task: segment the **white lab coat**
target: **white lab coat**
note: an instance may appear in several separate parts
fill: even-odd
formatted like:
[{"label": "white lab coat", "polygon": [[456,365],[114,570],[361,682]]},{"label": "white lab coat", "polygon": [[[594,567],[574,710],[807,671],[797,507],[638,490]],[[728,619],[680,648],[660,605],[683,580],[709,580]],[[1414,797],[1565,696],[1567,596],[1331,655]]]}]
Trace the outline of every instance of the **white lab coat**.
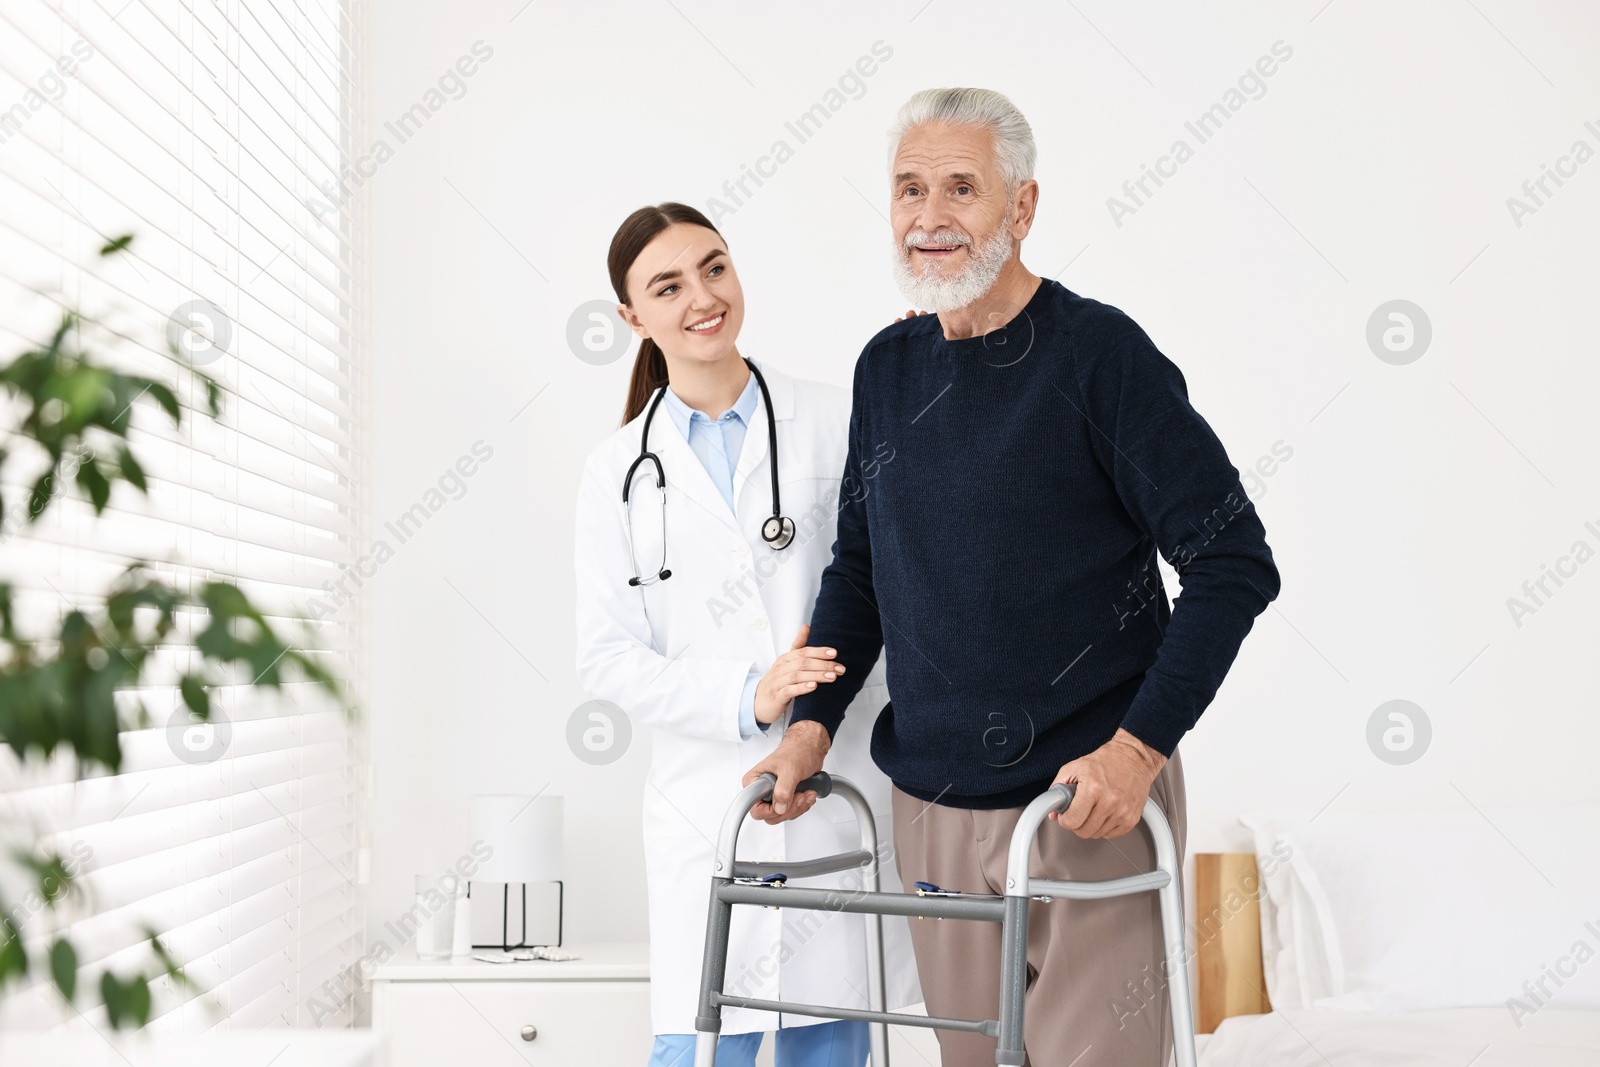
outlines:
[{"label": "white lab coat", "polygon": [[[841,387],[797,379],[757,360],[771,392],[776,421],[782,511],[797,524],[795,542],[776,553],[759,535],[772,506],[766,414],[760,395],[738,459],[734,480],[737,520],[667,412],[658,409],[649,438],[666,476],[667,580],[635,588],[621,494],[623,477],[639,451],[643,412],[596,447],[583,471],[576,517],[577,669],[582,687],[653,730],[653,755],[644,790],[643,824],[650,930],[652,1021],[656,1034],[694,1032],[715,837],[744,773],[777,747],[789,716],[748,740],[740,740],[737,709],[749,669],[766,671],[810,617],[823,569],[831,561],[841,476],[845,462],[851,396]],[[725,989],[755,998],[866,1008],[865,927],[861,915],[737,906],[733,910]],[[834,739],[825,767],[859,785],[876,817],[883,890],[901,892],[893,863],[890,783],[869,758],[870,728],[888,698],[880,656]],[[800,819],[773,826],[747,819],[741,829],[737,858],[764,862],[814,858],[860,847],[854,815],[842,797],[826,797]],[[635,474],[631,505],[639,574],[652,575],[661,560],[661,506],[648,461]],[[884,923],[887,1006],[893,1009],[921,1002],[906,919],[885,916]],[[777,1013],[729,1007],[723,1010],[723,1034],[769,1031],[780,1025]],[[858,871],[792,881],[791,885],[861,887]],[[782,1026],[829,1021],[785,1013]]]}]

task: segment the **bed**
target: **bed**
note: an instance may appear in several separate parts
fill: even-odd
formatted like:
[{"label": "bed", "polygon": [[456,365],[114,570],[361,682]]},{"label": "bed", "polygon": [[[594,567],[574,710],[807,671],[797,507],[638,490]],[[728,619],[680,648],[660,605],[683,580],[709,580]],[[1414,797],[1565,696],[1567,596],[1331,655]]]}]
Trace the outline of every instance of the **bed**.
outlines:
[{"label": "bed", "polygon": [[1484,809],[1469,807],[1405,812],[1263,812],[1240,819],[1254,837],[1254,852],[1196,854],[1191,932],[1196,946],[1198,1052],[1202,1067],[1590,1067],[1600,1066],[1600,807]]},{"label": "bed", "polygon": [[1264,1015],[1235,1016],[1222,1023],[1216,1033],[1197,1038],[1202,1067],[1237,1065],[1255,1067],[1423,1067],[1593,1067],[1600,1062],[1600,1035],[1595,1011],[1553,1008],[1519,1031],[1503,1009],[1478,1007],[1383,1015],[1356,1014],[1334,1009],[1296,1009]]}]

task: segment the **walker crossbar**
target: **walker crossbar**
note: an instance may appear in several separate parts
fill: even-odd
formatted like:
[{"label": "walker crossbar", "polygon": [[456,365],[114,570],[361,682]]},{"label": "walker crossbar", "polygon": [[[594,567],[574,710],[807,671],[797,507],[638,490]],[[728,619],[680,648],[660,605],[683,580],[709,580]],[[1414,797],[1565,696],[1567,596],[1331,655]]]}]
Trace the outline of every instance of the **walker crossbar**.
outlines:
[{"label": "walker crossbar", "polygon": [[993,1020],[971,1020],[923,1016],[897,1012],[878,1012],[840,1007],[811,1005],[785,1001],[774,1001],[717,994],[714,999],[717,1004],[806,1015],[815,1017],[920,1026],[925,1028],[977,1032],[993,1037],[998,1036],[998,1023]]},{"label": "walker crossbar", "polygon": [[1081,899],[1100,899],[1144,891],[1160,889],[1170,881],[1170,875],[1161,871],[1102,881],[1071,882],[1043,879],[1028,879],[1027,895],[1034,897]]},{"label": "walker crossbar", "polygon": [[[860,850],[793,863],[756,863],[734,860],[740,826],[757,800],[769,800],[776,778],[767,773],[745,787],[728,810],[719,836],[712,880],[696,1030],[695,1067],[714,1067],[723,1006],[868,1022],[872,1067],[888,1067],[888,1023],[980,1033],[997,1038],[996,1064],[1018,1067],[1024,1062],[1023,1013],[1026,990],[1029,907],[1034,898],[1100,899],[1152,891],[1159,897],[1177,1067],[1197,1067],[1181,906],[1182,898],[1175,842],[1163,811],[1148,798],[1142,815],[1155,847],[1156,870],[1103,881],[1066,881],[1032,878],[1028,870],[1031,845],[1045,816],[1070,806],[1074,787],[1057,784],[1029,804],[1020,815],[1009,845],[1005,895],[880,893],[876,823],[860,790],[844,779],[820,773],[796,785],[796,793],[814,789],[821,797],[835,791],[851,804],[860,830]],[[860,913],[865,917],[868,991],[868,1010],[739,997],[724,992],[729,925],[734,904]],[[1003,927],[999,1020],[972,1020],[919,1016],[886,1011],[881,916],[886,915],[997,922]],[[856,890],[761,885],[734,881],[782,873],[797,878],[851,869],[861,869],[863,886]]]},{"label": "walker crossbar", "polygon": [[836,889],[787,887],[780,889],[763,886],[733,884],[715,889],[718,898],[727,903],[835,911],[848,913],[979,920],[1003,922],[1005,898],[1000,896],[924,896],[878,892],[868,893]]},{"label": "walker crossbar", "polygon": [[863,851],[855,851],[817,859],[784,863],[761,863],[745,861],[734,861],[733,870],[734,878],[760,878],[775,874],[785,874],[792,878],[810,877],[864,866],[871,856]]}]

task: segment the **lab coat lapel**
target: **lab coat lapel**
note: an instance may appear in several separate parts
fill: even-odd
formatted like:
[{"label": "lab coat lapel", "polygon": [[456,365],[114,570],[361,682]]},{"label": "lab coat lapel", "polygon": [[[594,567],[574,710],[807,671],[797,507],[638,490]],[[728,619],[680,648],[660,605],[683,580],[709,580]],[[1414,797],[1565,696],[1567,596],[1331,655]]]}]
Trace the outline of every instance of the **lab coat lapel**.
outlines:
[{"label": "lab coat lapel", "polygon": [[[768,425],[765,402],[757,386],[757,403],[748,426],[734,475],[735,498],[742,503],[747,492],[756,494],[763,519],[771,513],[771,475],[761,467],[769,452]],[[771,394],[776,422],[781,423],[791,418],[793,410],[793,386],[789,376],[758,362]],[[780,444],[779,464],[782,459]]]},{"label": "lab coat lapel", "polygon": [[[661,458],[667,482],[667,492],[669,501],[674,493],[681,493],[711,517],[729,527],[738,530],[738,525],[733,514],[702,463],[668,415],[658,413],[658,418],[652,428],[652,442]],[[660,435],[659,444],[656,437],[658,431]]]}]

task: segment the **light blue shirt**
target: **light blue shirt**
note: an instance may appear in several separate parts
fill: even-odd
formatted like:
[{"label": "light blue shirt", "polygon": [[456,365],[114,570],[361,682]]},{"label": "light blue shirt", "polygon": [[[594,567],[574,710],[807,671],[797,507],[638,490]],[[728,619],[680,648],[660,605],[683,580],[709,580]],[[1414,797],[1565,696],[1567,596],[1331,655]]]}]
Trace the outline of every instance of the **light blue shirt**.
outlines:
[{"label": "light blue shirt", "polygon": [[732,407],[713,420],[703,412],[690,408],[669,386],[662,404],[715,483],[732,513],[736,513],[733,485],[733,478],[744,439],[757,405],[757,384],[752,373],[744,389]]},{"label": "light blue shirt", "polygon": [[[752,373],[744,389],[732,407],[713,420],[703,412],[689,407],[669,386],[662,402],[673,422],[701,462],[732,512],[736,514],[733,479],[744,440],[757,405],[758,385]],[[741,737],[747,739],[767,730],[767,724],[757,722],[753,709],[755,690],[762,673],[752,666],[743,689],[739,711]]]}]

